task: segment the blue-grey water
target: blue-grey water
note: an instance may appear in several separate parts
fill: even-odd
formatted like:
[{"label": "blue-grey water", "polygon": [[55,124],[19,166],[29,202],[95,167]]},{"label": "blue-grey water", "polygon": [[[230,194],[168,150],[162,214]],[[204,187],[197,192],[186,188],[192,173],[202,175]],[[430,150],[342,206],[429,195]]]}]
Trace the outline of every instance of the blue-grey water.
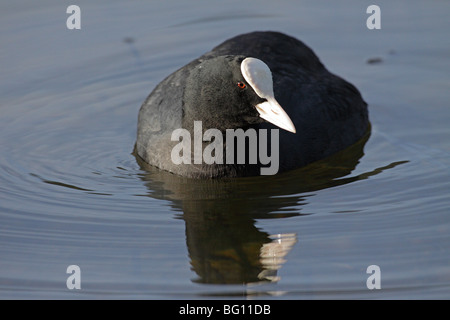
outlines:
[{"label": "blue-grey water", "polygon": [[[450,299],[450,41],[449,1],[375,1],[381,9],[381,29],[369,30],[366,25],[368,1],[339,1],[339,5],[326,1],[138,1],[77,1],[72,3],[53,0],[0,3],[0,299],[206,299],[227,298],[310,299]],[[155,170],[143,171],[132,154],[138,110],[146,96],[162,78],[233,35],[257,30],[279,30],[302,40],[313,49],[328,69],[356,85],[369,105],[372,130],[368,139],[327,160],[282,175],[220,181],[193,181]],[[68,30],[66,8],[73,3],[81,8],[81,30]],[[78,265],[80,273],[66,273],[69,265]],[[368,266],[378,265],[380,272],[367,273]],[[69,289],[70,284],[80,283],[80,289]]]}]

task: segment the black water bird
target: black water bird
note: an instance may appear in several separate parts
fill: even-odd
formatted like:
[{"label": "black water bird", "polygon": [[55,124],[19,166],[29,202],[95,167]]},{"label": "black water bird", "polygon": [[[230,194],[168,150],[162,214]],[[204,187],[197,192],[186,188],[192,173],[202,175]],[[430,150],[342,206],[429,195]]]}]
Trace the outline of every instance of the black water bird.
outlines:
[{"label": "black water bird", "polygon": [[[362,138],[369,129],[368,109],[358,90],[350,83],[328,71],[311,49],[299,40],[278,32],[253,32],[231,38],[173,73],[157,85],[141,106],[138,118],[138,130],[134,153],[141,164],[154,166],[179,175],[194,178],[214,178],[251,176],[261,174],[261,168],[269,166],[258,157],[256,163],[250,161],[249,153],[256,150],[249,134],[245,150],[238,150],[237,142],[232,150],[225,150],[232,143],[226,140],[226,132],[232,129],[255,130],[258,142],[261,138],[261,129],[267,129],[268,152],[277,163],[276,172],[281,172],[297,168],[327,157],[352,145]],[[190,134],[189,149],[181,149],[186,162],[178,163],[173,158],[174,147],[182,142],[173,138],[173,132],[181,128]],[[201,139],[208,129],[216,129],[214,139],[201,141],[200,162],[195,160],[195,122],[201,124]],[[206,163],[202,157],[204,148],[214,142],[222,142],[223,152],[214,151],[215,163]],[[276,149],[271,143],[272,129],[280,128]],[[244,164],[237,161],[237,152],[246,152]],[[234,161],[227,161],[226,153],[235,152]],[[224,138],[217,136],[218,131]]]}]

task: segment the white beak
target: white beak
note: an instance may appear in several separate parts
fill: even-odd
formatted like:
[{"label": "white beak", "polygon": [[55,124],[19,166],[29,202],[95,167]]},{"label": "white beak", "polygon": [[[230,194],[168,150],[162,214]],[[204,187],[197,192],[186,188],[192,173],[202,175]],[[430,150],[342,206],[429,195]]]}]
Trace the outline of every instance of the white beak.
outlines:
[{"label": "white beak", "polygon": [[260,115],[260,117],[273,124],[292,133],[296,133],[296,129],[293,123],[288,115],[278,103],[275,99],[268,99],[268,101],[256,105],[256,109]]},{"label": "white beak", "polygon": [[272,75],[268,66],[262,61],[258,59],[249,57],[243,60],[241,64],[241,72],[246,80],[254,90],[258,96],[268,100],[255,106],[260,115],[260,117],[273,124],[292,133],[296,133],[295,127],[289,116],[287,114],[279,104],[274,97]]}]

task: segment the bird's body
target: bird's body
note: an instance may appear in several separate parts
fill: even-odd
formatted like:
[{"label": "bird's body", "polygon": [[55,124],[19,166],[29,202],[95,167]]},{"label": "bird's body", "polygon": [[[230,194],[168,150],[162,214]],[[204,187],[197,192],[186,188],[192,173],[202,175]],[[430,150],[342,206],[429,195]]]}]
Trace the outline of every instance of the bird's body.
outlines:
[{"label": "bird's body", "polygon": [[[226,142],[224,138],[224,163],[174,163],[172,150],[180,141],[172,141],[172,135],[175,129],[184,129],[194,137],[194,121],[201,121],[203,132],[214,128],[225,134],[227,129],[255,130],[259,141],[261,129],[268,129],[270,145],[271,130],[280,127],[278,144],[272,151],[278,150],[278,172],[294,169],[331,155],[355,143],[364,136],[369,127],[367,106],[356,87],[326,70],[312,50],[298,40],[278,32],[253,32],[230,39],[170,75],[157,86],[144,102],[139,112],[138,129],[135,153],[145,163],[179,175],[195,178],[239,177],[260,174],[260,168],[268,164],[231,163],[225,162]],[[252,80],[251,74],[254,64],[260,60],[267,65],[272,75],[274,98],[257,90],[267,84]],[[277,118],[284,111],[288,117],[273,120],[269,115],[267,119],[276,126],[262,119],[266,113],[257,106],[283,107],[273,111]],[[212,142],[202,141],[203,148]],[[247,75],[243,64],[249,65]],[[251,152],[247,144],[245,152]],[[258,68],[255,74],[261,74]]]}]

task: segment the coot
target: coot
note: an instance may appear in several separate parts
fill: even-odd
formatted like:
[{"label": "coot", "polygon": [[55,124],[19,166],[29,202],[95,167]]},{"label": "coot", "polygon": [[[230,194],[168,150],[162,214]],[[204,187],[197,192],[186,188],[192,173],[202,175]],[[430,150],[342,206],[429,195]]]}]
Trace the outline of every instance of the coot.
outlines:
[{"label": "coot", "polygon": [[174,72],[156,86],[144,102],[139,110],[137,137],[134,153],[141,164],[154,166],[172,173],[192,178],[217,178],[250,176],[262,174],[274,174],[300,167],[329,156],[355,143],[362,138],[369,129],[367,105],[359,92],[353,85],[328,71],[310,48],[300,41],[282,33],[269,31],[242,34],[228,40]]}]

